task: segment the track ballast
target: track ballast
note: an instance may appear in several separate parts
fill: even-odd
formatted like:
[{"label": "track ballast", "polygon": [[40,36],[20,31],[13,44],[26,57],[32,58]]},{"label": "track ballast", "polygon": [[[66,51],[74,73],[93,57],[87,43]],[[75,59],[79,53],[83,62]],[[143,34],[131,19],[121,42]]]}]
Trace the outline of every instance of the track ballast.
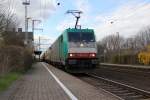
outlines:
[{"label": "track ballast", "polygon": [[107,92],[108,92],[122,100],[137,100],[150,99],[150,92],[137,88],[127,85],[117,82],[113,81],[112,80],[101,77],[91,74],[86,74],[82,76],[81,75],[80,79],[85,81],[88,82],[88,83],[93,85],[98,88],[101,88]]}]

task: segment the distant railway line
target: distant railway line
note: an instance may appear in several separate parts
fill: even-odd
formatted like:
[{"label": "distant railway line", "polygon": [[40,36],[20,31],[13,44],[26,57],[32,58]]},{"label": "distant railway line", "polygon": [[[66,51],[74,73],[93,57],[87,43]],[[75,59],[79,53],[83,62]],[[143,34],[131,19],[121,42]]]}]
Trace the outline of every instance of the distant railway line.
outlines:
[{"label": "distant railway line", "polygon": [[101,63],[99,67],[98,65],[98,69],[99,71],[96,72],[96,73],[100,71],[101,70],[110,71],[109,73],[113,72],[116,73],[122,73],[123,75],[123,73],[127,74],[131,74],[135,76],[142,77],[149,77],[150,71],[150,66],[146,66],[136,65],[130,65],[116,64],[111,64]]},{"label": "distant railway line", "polygon": [[149,66],[145,66],[146,67],[144,68],[143,68],[144,66],[135,66],[130,67],[130,65],[118,65],[114,64],[110,66],[111,65],[107,65],[107,66],[101,64],[101,66],[100,66],[95,70],[91,73],[93,73],[95,75],[103,77],[109,79],[119,82],[124,83],[128,85],[130,85],[144,90],[149,91],[150,91],[150,76],[149,78],[150,71]]},{"label": "distant railway line", "polygon": [[114,64],[104,63],[100,63],[101,66],[105,66],[109,67],[109,66],[113,68],[120,68],[120,66],[123,70],[123,68],[126,69],[134,69],[145,70],[143,71],[147,70],[150,70],[150,66],[142,65],[133,65],[119,64]]},{"label": "distant railway line", "polygon": [[137,88],[135,88],[135,87],[120,83],[121,82],[118,82],[108,79],[101,77],[91,74],[86,74],[84,75],[83,75],[79,77],[80,79],[89,83],[98,88],[102,88],[104,91],[108,92],[122,100],[137,100],[146,99],[150,99],[150,92]]}]

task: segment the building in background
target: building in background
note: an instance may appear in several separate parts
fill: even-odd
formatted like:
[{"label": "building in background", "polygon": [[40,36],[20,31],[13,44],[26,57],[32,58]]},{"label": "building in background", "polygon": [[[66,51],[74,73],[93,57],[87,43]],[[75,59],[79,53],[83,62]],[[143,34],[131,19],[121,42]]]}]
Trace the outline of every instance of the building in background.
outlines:
[{"label": "building in background", "polygon": [[17,35],[21,35],[20,36],[24,42],[25,40],[25,34],[27,33],[27,39],[28,41],[27,46],[35,48],[34,47],[34,37],[33,32],[23,32],[22,29],[23,28],[18,28]]}]

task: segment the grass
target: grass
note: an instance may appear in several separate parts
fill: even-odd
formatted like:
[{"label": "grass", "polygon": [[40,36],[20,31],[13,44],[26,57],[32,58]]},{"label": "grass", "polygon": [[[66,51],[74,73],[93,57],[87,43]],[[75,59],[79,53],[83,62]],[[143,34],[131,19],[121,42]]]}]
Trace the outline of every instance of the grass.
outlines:
[{"label": "grass", "polygon": [[11,72],[5,75],[0,77],[0,92],[1,92],[5,90],[16,80],[21,76],[21,73],[17,72]]}]

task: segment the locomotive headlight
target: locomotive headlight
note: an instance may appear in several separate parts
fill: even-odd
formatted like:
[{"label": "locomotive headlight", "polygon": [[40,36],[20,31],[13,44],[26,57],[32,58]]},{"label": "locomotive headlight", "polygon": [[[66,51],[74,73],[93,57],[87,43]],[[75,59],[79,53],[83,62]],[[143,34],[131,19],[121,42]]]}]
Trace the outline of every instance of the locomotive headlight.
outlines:
[{"label": "locomotive headlight", "polygon": [[81,43],[80,46],[81,47],[83,47],[85,45]]},{"label": "locomotive headlight", "polygon": [[93,53],[89,55],[92,57],[95,57],[96,55],[97,54]]},{"label": "locomotive headlight", "polygon": [[95,57],[95,54],[90,55],[94,57]]},{"label": "locomotive headlight", "polygon": [[69,57],[74,57],[76,55],[72,53],[71,54],[70,52]]},{"label": "locomotive headlight", "polygon": [[73,57],[73,54],[69,54],[70,57]]}]

